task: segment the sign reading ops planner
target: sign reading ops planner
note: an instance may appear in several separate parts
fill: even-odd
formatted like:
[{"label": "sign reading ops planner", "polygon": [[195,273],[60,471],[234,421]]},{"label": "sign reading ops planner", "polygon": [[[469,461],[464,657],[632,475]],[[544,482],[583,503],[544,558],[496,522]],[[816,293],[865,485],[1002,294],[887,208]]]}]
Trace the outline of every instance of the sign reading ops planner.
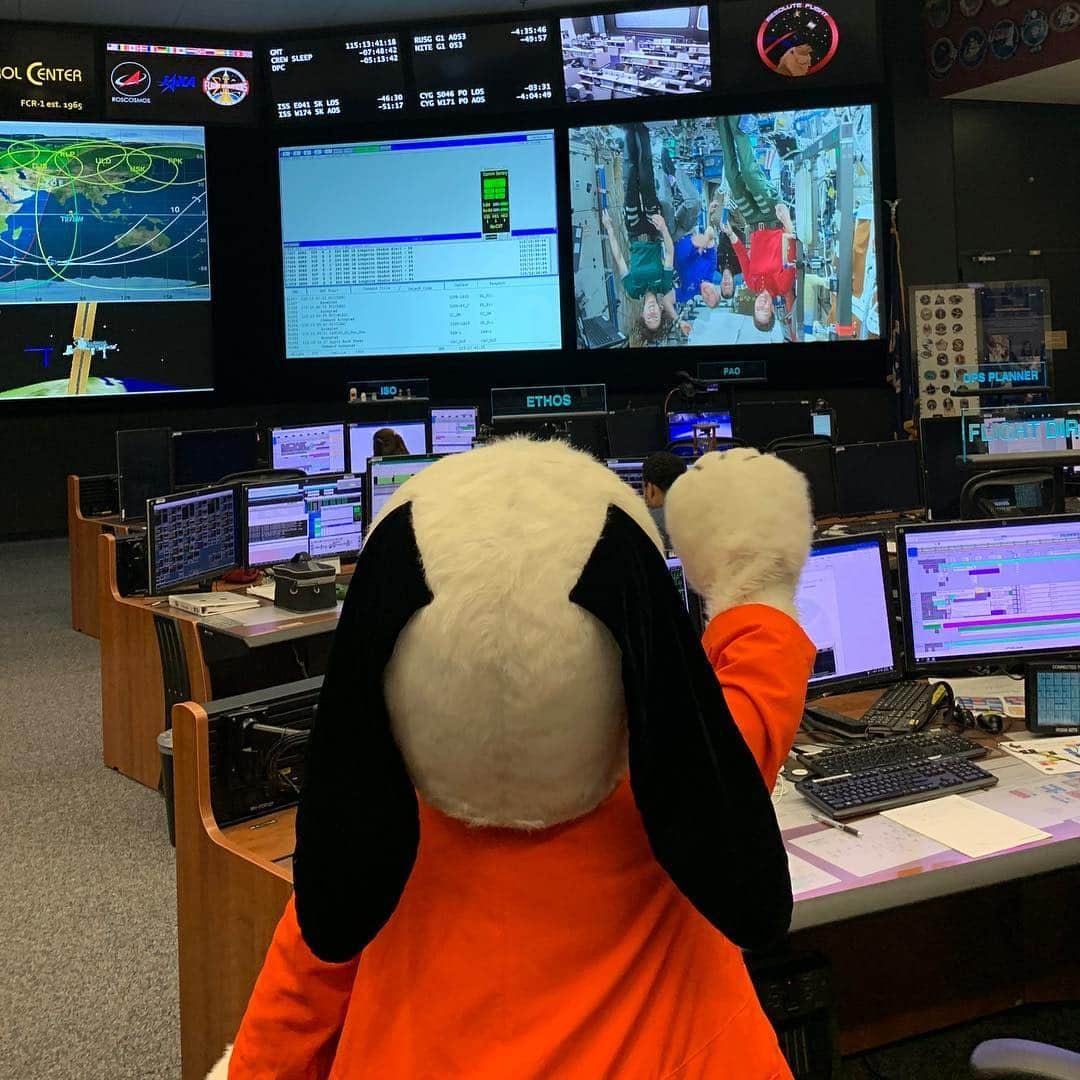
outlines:
[{"label": "sign reading ops planner", "polygon": [[577,384],[572,385],[533,387],[495,388],[491,389],[492,419],[520,419],[565,416],[593,416],[607,414],[606,384]]},{"label": "sign reading ops planner", "polygon": [[91,35],[67,30],[55,31],[15,28],[8,25],[0,37],[0,114],[8,118],[46,118],[58,120],[68,117],[95,119],[95,68],[93,39]]}]

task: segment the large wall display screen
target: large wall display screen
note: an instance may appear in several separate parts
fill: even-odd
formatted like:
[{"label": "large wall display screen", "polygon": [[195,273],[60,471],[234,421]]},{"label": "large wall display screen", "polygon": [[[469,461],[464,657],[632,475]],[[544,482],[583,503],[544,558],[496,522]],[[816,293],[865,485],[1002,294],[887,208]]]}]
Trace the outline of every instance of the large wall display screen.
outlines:
[{"label": "large wall display screen", "polygon": [[253,50],[189,45],[107,42],[105,51],[107,86],[106,115],[113,119],[138,122],[166,122],[212,124],[225,123],[253,123],[257,118],[255,98],[252,92],[255,62]]},{"label": "large wall display screen", "polygon": [[405,109],[406,99],[405,73],[397,34],[381,33],[376,35],[325,37],[290,41],[268,47],[269,83],[274,120],[281,121],[374,119],[379,113],[399,112]]},{"label": "large wall display screen", "polygon": [[70,396],[205,389],[211,388],[209,275],[204,134],[202,128],[0,121],[0,397]]},{"label": "large wall display screen", "polygon": [[291,358],[555,349],[561,345],[553,130],[487,135],[282,148],[279,153],[285,313],[286,355]]},{"label": "large wall display screen", "polygon": [[570,132],[571,201],[575,240],[575,285],[579,347],[588,348],[627,338],[632,346],[718,346],[870,339],[880,337],[875,135],[872,107],[859,105],[579,128]]},{"label": "large wall display screen", "polygon": [[97,94],[94,55],[94,37],[89,33],[66,28],[58,30],[33,29],[5,24],[0,39],[0,115],[14,118],[39,117],[57,120],[65,117],[95,119]]},{"label": "large wall display screen", "polygon": [[567,101],[601,101],[693,93],[710,90],[712,80],[708,5],[704,4],[561,19],[560,34],[565,91]]},{"label": "large wall display screen", "polygon": [[[724,83],[744,94],[821,86],[866,84],[880,81],[883,76],[876,0],[823,0],[812,2],[777,0],[735,0],[719,5],[714,48],[717,71],[723,73]],[[982,0],[962,0],[961,5],[982,6]]]},{"label": "large wall display screen", "polygon": [[425,112],[450,108],[471,111],[501,111],[547,106],[556,98],[555,81],[557,65],[552,29],[547,20],[522,20],[515,22],[441,27],[434,30],[425,29],[412,34],[412,65],[417,94],[416,103],[418,109]]}]

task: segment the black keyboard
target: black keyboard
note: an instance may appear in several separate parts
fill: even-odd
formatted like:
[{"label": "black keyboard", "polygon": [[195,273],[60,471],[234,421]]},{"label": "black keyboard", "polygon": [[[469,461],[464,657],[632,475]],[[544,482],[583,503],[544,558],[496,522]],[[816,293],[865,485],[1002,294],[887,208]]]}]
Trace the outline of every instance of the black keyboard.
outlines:
[{"label": "black keyboard", "polygon": [[895,764],[911,764],[942,757],[973,759],[985,756],[988,752],[985,747],[963,736],[940,729],[929,729],[918,733],[895,736],[852,746],[840,746],[809,754],[796,751],[796,756],[801,764],[816,776],[832,776],[863,771]]},{"label": "black keyboard", "polygon": [[920,731],[929,721],[932,714],[931,703],[934,687],[925,682],[903,682],[891,686],[873,706],[863,715],[862,720],[866,725],[868,735],[891,735]]},{"label": "black keyboard", "polygon": [[624,336],[615,325],[613,321],[601,316],[594,316],[583,320],[583,334],[590,349],[608,348],[621,343],[626,340]]},{"label": "black keyboard", "polygon": [[953,794],[959,794],[991,787],[997,784],[999,778],[963,758],[937,758],[923,762],[894,764],[847,775],[802,780],[795,784],[796,790],[827,815],[836,820],[857,817]]}]

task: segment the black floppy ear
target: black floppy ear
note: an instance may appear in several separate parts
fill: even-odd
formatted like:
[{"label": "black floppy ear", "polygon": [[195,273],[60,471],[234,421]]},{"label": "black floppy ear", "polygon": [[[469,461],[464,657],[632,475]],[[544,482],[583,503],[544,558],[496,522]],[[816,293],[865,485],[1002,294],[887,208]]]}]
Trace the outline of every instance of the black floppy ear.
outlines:
[{"label": "black floppy ear", "polygon": [[629,731],[630,784],[654,854],[679,889],[711,924],[741,947],[759,946],[783,936],[791,922],[792,896],[787,860],[771,800],[756,762],[736,726],[717,680],[661,556],[642,529],[622,510],[610,506],[602,535],[569,598],[603,622],[620,646]]},{"label": "black floppy ear", "polygon": [[376,935],[394,911],[414,865],[419,839],[418,807],[415,791],[393,737],[383,691],[383,676],[400,633],[414,614],[433,599],[425,580],[413,530],[411,505],[405,504],[382,519],[361,552],[335,634],[309,750],[306,777],[298,806],[293,873],[297,916],[303,938],[314,954],[325,962],[343,962],[356,956]]}]

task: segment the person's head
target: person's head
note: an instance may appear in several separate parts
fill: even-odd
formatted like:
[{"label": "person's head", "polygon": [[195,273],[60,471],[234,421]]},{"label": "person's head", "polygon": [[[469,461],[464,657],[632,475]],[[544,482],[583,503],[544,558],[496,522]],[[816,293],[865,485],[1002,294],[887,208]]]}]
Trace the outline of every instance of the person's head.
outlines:
[{"label": "person's head", "polygon": [[650,455],[643,463],[643,493],[647,506],[654,510],[663,506],[669,489],[678,477],[686,471],[687,466],[684,459],[673,453],[662,451]]},{"label": "person's head", "polygon": [[409,454],[409,450],[402,436],[391,428],[383,428],[376,431],[373,436],[373,457],[404,456]]},{"label": "person's head", "polygon": [[760,331],[765,332],[771,331],[775,323],[775,312],[772,295],[768,290],[764,289],[759,292],[755,298],[753,319],[755,327]]},{"label": "person's head", "polygon": [[661,326],[663,319],[663,308],[656,293],[648,290],[643,297],[642,310],[642,321],[647,330],[655,331]]},{"label": "person's head", "polygon": [[725,268],[722,273],[720,287],[720,296],[724,299],[733,299],[736,290],[734,276],[730,269]]},{"label": "person's head", "polygon": [[700,288],[700,292],[702,299],[708,308],[716,308],[721,298],[721,292],[714,283],[710,281],[702,281]]},{"label": "person's head", "polygon": [[674,321],[672,317],[664,308],[655,292],[650,291],[646,293],[642,300],[641,313],[637,321],[637,330],[643,344],[661,341],[665,338]]}]

